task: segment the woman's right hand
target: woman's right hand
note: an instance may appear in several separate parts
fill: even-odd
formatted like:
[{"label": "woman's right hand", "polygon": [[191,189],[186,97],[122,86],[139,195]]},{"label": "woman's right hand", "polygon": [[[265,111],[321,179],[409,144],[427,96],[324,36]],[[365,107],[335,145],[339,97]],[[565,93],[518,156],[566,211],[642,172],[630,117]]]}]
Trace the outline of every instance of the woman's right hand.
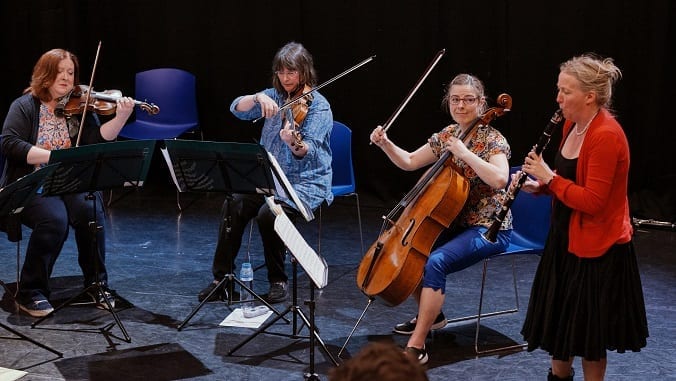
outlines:
[{"label": "woman's right hand", "polygon": [[383,126],[377,126],[372,132],[370,135],[370,139],[372,143],[380,147],[387,143],[388,140],[387,135],[385,131],[382,127]]},{"label": "woman's right hand", "polygon": [[511,175],[510,192],[513,185],[514,187],[522,173],[527,176],[525,181],[521,186],[520,190],[524,191],[527,193],[534,193],[540,191],[540,186],[539,182],[535,181],[522,171],[518,171]]},{"label": "woman's right hand", "polygon": [[277,114],[279,110],[279,107],[275,101],[264,93],[260,92],[261,93],[257,93],[257,100],[260,105],[261,111],[261,116],[267,118],[271,117]]}]

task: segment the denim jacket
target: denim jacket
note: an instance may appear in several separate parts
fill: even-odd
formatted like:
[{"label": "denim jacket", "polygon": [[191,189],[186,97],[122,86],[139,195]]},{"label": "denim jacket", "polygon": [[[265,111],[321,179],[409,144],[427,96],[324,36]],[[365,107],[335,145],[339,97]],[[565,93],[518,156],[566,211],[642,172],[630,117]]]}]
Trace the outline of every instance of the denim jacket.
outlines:
[{"label": "denim jacket", "polygon": [[[304,143],[308,148],[307,154],[301,158],[293,155],[292,151],[281,139],[279,133],[282,128],[282,112],[270,118],[266,117],[261,134],[261,145],[274,156],[285,174],[302,201],[313,210],[317,209],[325,200],[329,205],[333,199],[333,195],[331,191],[332,173],[332,154],[330,146],[330,135],[333,125],[333,118],[330,105],[324,96],[315,91],[305,119],[299,128]],[[252,120],[261,116],[261,109],[258,103],[251,110],[244,112],[236,111],[235,108],[243,96],[240,96],[233,101],[229,110],[238,118],[244,120]],[[279,106],[285,104],[285,97],[273,88],[269,88],[263,91],[266,95],[276,101]],[[287,198],[279,195],[275,198],[294,207],[293,202]]]}]

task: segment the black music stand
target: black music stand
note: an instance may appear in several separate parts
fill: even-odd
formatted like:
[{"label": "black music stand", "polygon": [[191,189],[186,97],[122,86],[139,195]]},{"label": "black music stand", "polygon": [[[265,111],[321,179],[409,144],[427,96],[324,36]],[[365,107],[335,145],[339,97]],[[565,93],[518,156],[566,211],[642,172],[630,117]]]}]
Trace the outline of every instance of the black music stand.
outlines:
[{"label": "black music stand", "polygon": [[[136,140],[86,145],[81,147],[52,151],[50,158],[50,163],[61,163],[45,184],[43,196],[52,196],[76,193],[87,193],[86,199],[92,201],[92,219],[88,222],[92,239],[93,253],[98,252],[96,235],[103,227],[96,224],[96,197],[94,192],[127,186],[141,187],[147,175],[155,144],[155,140]],[[126,342],[132,341],[114,309],[105,295],[100,282],[97,278],[94,283],[86,288],[82,292],[55,308],[52,312],[33,323],[33,327],[63,308],[71,304],[91,291],[102,298],[124,336]],[[98,259],[94,261],[96,268],[95,272],[98,278]]]},{"label": "black music stand", "polygon": [[[292,304],[288,306],[282,314],[269,321],[240,343],[227,352],[229,356],[261,333],[288,337],[293,339],[308,338],[310,342],[310,371],[304,375],[306,380],[320,380],[315,371],[315,362],[314,357],[315,341],[319,343],[321,347],[334,365],[338,367],[338,363],[333,357],[320,336],[315,324],[315,309],[316,305],[314,297],[315,288],[322,288],[327,284],[328,274],[328,268],[325,260],[314,251],[305,241],[295,228],[280,206],[274,204],[274,199],[268,197],[267,202],[276,215],[275,224],[275,230],[287,247],[288,251],[292,254],[292,271],[293,275],[292,282]],[[298,261],[305,270],[310,279],[310,299],[304,303],[309,306],[309,318],[304,315],[302,308],[298,305],[297,284]],[[291,334],[287,334],[275,332],[268,332],[267,329],[288,313],[293,313],[293,325]],[[298,317],[302,320],[310,332],[308,336],[300,336],[300,329],[297,325]]]},{"label": "black music stand", "polygon": [[[272,175],[271,166],[267,153],[263,147],[257,144],[247,143],[217,142],[186,140],[165,140],[166,151],[162,150],[166,160],[173,179],[180,192],[204,192],[225,193],[227,198],[232,199],[232,194],[237,193],[260,194],[269,196],[275,193],[275,185]],[[206,298],[202,301],[192,311],[176,328],[180,331],[211,297],[216,292],[223,286],[224,282],[229,281],[230,288],[228,292],[228,305],[241,302],[232,300],[234,282],[250,292],[253,297],[263,303],[275,313],[281,315],[273,306],[237,278],[230,263],[230,270]],[[225,220],[225,230],[229,229],[229,221]]]},{"label": "black music stand", "polygon": [[[22,211],[24,207],[37,193],[49,175],[51,175],[58,165],[59,164],[46,166],[28,175],[22,177],[5,187],[0,189],[0,217],[6,217],[9,219],[18,218],[18,214]],[[13,226],[17,230],[14,232],[7,231],[9,240],[17,242],[17,278],[16,283],[17,287],[16,291],[19,292],[19,271],[21,231],[21,226],[20,222],[16,221],[17,226]],[[0,326],[15,335],[55,354],[60,358],[63,354],[23,334],[0,322]],[[4,288],[8,295],[14,297],[11,291],[1,279],[0,283]]]}]

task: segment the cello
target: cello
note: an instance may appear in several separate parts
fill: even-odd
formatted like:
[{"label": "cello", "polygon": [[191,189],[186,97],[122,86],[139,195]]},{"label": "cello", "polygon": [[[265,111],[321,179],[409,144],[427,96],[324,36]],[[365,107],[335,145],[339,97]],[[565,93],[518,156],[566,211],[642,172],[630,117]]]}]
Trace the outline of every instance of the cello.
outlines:
[{"label": "cello", "polygon": [[[443,230],[449,227],[463,208],[469,194],[469,181],[461,175],[452,161],[452,155],[446,150],[437,161],[385,218],[379,237],[370,247],[360,262],[357,274],[357,284],[364,294],[372,298],[378,296],[390,306],[398,305],[411,295],[421,281],[425,264],[435,242]],[[512,101],[508,94],[501,94],[496,101],[500,106],[490,108],[475,120],[472,125],[460,139],[464,141],[480,124],[487,125],[495,118],[510,110]]]}]

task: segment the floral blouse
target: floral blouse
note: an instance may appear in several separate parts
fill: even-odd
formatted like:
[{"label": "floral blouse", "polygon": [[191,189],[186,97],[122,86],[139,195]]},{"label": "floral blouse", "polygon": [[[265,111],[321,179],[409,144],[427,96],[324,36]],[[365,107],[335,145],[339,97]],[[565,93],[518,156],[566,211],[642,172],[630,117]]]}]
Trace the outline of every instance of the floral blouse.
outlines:
[{"label": "floral blouse", "polygon": [[[495,213],[499,212],[506,194],[506,189],[495,189],[483,182],[470,166],[463,161],[455,157],[450,157],[454,164],[461,170],[461,174],[469,181],[470,188],[467,200],[463,209],[455,221],[460,227],[479,226],[490,227]],[[511,156],[511,149],[505,137],[497,130],[490,126],[478,125],[476,132],[467,145],[468,149],[484,160],[488,162],[492,155],[504,153],[508,160]],[[436,156],[440,158],[444,151],[444,142],[452,136],[458,137],[462,132],[457,124],[451,124],[429,138],[429,143]],[[501,226],[501,230],[512,229],[512,214],[508,212]]]},{"label": "floral blouse", "polygon": [[40,104],[39,123],[39,128],[37,138],[36,146],[48,150],[66,149],[71,147],[71,142],[68,125],[65,119],[56,117],[54,113],[49,110],[47,106]]}]

